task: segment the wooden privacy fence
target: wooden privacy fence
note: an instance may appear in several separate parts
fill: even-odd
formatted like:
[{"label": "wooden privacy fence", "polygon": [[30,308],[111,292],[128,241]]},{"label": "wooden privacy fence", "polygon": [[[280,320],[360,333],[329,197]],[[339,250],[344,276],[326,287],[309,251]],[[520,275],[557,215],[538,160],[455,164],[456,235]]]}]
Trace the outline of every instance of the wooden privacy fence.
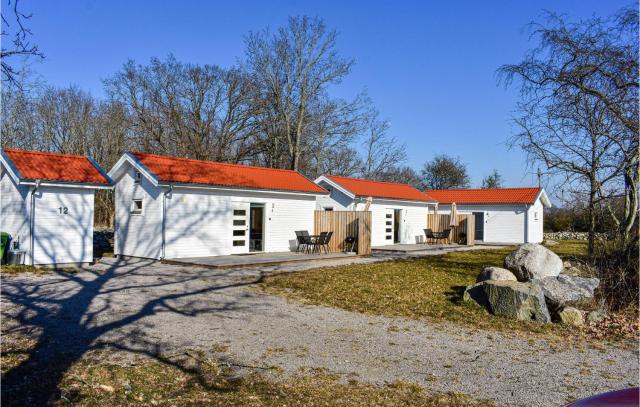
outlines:
[{"label": "wooden privacy fence", "polygon": [[[458,221],[458,226],[450,226],[451,218],[449,214],[427,214],[427,228],[431,229],[435,232],[441,232],[448,228],[452,229],[448,243],[456,243],[470,245],[474,245],[475,235],[475,220],[473,215],[459,214],[457,215]],[[465,237],[460,237],[463,233]]]},{"label": "wooden privacy fence", "polygon": [[315,211],[314,226],[314,234],[319,234],[322,232],[334,232],[328,248],[332,252],[339,252],[344,251],[348,248],[345,241],[347,237],[353,237],[357,238],[357,243],[355,249],[358,255],[367,255],[371,254],[371,211]]}]

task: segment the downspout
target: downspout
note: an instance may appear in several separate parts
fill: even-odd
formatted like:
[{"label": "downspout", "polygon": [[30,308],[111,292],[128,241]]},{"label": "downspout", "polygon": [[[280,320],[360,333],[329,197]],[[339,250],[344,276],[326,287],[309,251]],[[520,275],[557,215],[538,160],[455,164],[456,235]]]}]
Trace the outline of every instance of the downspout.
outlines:
[{"label": "downspout", "polygon": [[166,255],[166,239],[165,235],[166,227],[166,214],[167,208],[166,201],[167,197],[173,190],[173,186],[171,183],[168,190],[163,193],[162,219],[162,228],[161,233],[162,237],[161,250],[161,260],[164,260]]},{"label": "downspout", "polygon": [[40,186],[41,180],[39,179],[35,181],[35,187],[31,190],[30,211],[29,227],[30,233],[30,246],[29,250],[31,267],[34,265],[34,241],[35,219],[35,194]]},{"label": "downspout", "polygon": [[532,205],[526,204],[525,205],[525,230],[524,243],[529,243],[529,210],[531,206]]}]

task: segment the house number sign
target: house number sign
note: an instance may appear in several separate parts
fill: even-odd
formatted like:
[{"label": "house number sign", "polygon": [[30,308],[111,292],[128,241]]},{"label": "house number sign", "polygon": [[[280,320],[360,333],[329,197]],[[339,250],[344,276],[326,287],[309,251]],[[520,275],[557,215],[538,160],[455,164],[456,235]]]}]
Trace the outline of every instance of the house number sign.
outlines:
[{"label": "house number sign", "polygon": [[68,213],[68,208],[66,207],[60,207],[58,208],[60,215],[67,215]]}]

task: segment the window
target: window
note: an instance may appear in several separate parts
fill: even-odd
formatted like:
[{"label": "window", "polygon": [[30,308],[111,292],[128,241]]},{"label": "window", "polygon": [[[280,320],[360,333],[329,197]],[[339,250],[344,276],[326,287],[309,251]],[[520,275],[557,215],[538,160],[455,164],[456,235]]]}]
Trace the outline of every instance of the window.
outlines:
[{"label": "window", "polygon": [[233,246],[237,246],[235,247],[241,246],[245,246],[245,240],[233,240]]},{"label": "window", "polygon": [[246,216],[246,210],[234,210],[233,213],[234,216]]},{"label": "window", "polygon": [[324,211],[332,211],[335,209],[332,207],[324,207],[324,209],[323,207]]},{"label": "window", "polygon": [[534,211],[534,220],[538,220],[538,211]]},{"label": "window", "polygon": [[390,217],[391,219],[393,215],[391,214],[386,214],[386,218],[390,219]]},{"label": "window", "polygon": [[133,199],[131,205],[131,213],[141,215],[143,211],[143,200],[141,199]]},{"label": "window", "polygon": [[234,230],[233,232],[233,236],[245,236],[245,232],[247,231],[244,230]]},{"label": "window", "polygon": [[233,225],[236,226],[245,226],[246,222],[244,219],[239,219],[241,220],[234,219],[233,221]]},{"label": "window", "polygon": [[137,171],[135,171],[134,176],[134,183],[139,184],[141,183],[142,177],[142,176],[141,172]]}]

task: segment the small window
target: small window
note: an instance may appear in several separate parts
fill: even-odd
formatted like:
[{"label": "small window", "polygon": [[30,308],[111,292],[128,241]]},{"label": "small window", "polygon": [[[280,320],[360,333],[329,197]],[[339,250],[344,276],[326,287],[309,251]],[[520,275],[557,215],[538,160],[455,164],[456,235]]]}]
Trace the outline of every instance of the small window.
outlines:
[{"label": "small window", "polygon": [[234,216],[246,216],[246,210],[234,210],[233,213]]},{"label": "small window", "polygon": [[386,235],[386,239],[389,240],[393,239],[392,238],[392,235]]},{"label": "small window", "polygon": [[233,236],[245,236],[245,232],[247,231],[244,230],[234,230],[233,232]]},{"label": "small window", "polygon": [[237,220],[233,220],[233,225],[236,226],[245,226],[246,223],[244,219],[238,219],[240,220],[235,219]]},{"label": "small window", "polygon": [[393,215],[391,214],[386,214],[386,218],[390,219],[390,217],[391,219]]},{"label": "small window", "polygon": [[134,214],[142,214],[143,210],[143,200],[141,199],[133,199],[131,205],[131,213]]},{"label": "small window", "polygon": [[391,233],[392,231],[392,229],[391,228],[387,228],[386,231],[387,233]]},{"label": "small window", "polygon": [[534,220],[538,220],[538,211],[534,211]]},{"label": "small window", "polygon": [[241,246],[245,246],[245,240],[233,240],[233,246],[237,246],[235,247]]},{"label": "small window", "polygon": [[324,207],[324,209],[323,207],[324,211],[332,211],[335,209],[332,207]]},{"label": "small window", "polygon": [[139,184],[141,183],[142,177],[142,176],[141,172],[137,171],[135,171],[134,176],[134,183]]},{"label": "small window", "polygon": [[387,220],[386,225],[392,225],[392,221],[388,221]]}]

